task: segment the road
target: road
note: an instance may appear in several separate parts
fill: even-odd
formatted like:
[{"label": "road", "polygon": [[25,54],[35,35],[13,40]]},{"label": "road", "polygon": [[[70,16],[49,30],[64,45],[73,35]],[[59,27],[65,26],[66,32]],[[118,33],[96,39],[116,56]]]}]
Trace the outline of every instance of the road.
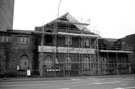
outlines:
[{"label": "road", "polygon": [[135,89],[135,78],[130,76],[131,77],[127,76],[128,77],[123,76],[125,77],[95,77],[79,78],[80,77],[76,78],[72,78],[67,80],[40,80],[36,81],[32,80],[26,81],[28,80],[23,81],[19,80],[21,81],[6,81],[0,82],[0,89]]}]

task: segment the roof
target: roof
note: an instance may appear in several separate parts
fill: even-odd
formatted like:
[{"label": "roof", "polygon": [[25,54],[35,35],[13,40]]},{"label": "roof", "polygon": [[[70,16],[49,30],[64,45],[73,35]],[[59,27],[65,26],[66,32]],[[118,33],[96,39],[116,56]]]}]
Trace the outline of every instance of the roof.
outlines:
[{"label": "roof", "polygon": [[58,18],[44,25],[44,26],[48,26],[55,23],[61,23],[74,25],[78,30],[78,31],[82,31],[87,34],[91,34],[95,35],[95,34],[91,32],[91,31],[87,29],[87,25],[90,25],[86,23],[82,23],[80,22],[68,13],[65,14]]},{"label": "roof", "polygon": [[30,34],[34,31],[30,30],[17,30],[9,29],[6,31],[0,31],[0,32],[5,33],[10,33],[23,34]]},{"label": "roof", "polygon": [[110,42],[115,42],[119,39],[110,38],[102,38]]},{"label": "roof", "polygon": [[73,24],[80,30],[88,30],[86,27],[86,25],[90,25],[86,23],[82,23],[80,22],[68,13],[66,13],[66,14],[62,16],[59,18],[58,19],[60,20],[64,18],[67,19],[68,22]]}]

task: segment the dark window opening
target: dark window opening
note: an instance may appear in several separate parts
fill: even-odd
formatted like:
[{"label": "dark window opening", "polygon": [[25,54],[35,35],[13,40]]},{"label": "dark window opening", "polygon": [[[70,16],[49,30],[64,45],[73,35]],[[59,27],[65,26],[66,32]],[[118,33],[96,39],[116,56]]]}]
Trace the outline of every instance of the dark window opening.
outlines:
[{"label": "dark window opening", "polygon": [[28,65],[26,64],[28,63],[24,62],[24,66]]},{"label": "dark window opening", "polygon": [[[50,34],[46,34],[45,37],[45,42],[48,43],[53,43],[53,36]],[[50,31],[46,31],[46,32],[51,33],[53,31],[48,30]]]}]

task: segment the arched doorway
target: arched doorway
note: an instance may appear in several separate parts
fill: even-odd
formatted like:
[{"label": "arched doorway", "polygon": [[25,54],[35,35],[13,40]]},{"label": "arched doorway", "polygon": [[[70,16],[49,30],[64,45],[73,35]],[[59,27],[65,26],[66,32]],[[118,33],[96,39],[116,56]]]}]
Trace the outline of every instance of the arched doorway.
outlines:
[{"label": "arched doorway", "polygon": [[53,75],[53,72],[51,71],[53,67],[53,61],[52,56],[48,55],[44,58],[43,65],[43,76],[45,77],[49,77]]},{"label": "arched doorway", "polygon": [[83,70],[89,70],[89,58],[88,57],[84,57],[83,62]]},{"label": "arched doorway", "polygon": [[50,56],[46,56],[44,60],[44,64],[46,69],[51,69],[53,64],[52,57]]},{"label": "arched doorway", "polygon": [[71,57],[67,56],[69,57],[66,57],[65,62],[65,76],[70,76],[70,72],[72,69],[72,62]]},{"label": "arched doorway", "polygon": [[25,54],[21,56],[20,59],[20,69],[23,70],[27,70],[29,67],[29,59],[28,55]]},{"label": "arched doorway", "polygon": [[83,58],[82,63],[82,74],[85,75],[89,75],[90,71],[90,61],[89,56],[88,58],[87,56]]}]

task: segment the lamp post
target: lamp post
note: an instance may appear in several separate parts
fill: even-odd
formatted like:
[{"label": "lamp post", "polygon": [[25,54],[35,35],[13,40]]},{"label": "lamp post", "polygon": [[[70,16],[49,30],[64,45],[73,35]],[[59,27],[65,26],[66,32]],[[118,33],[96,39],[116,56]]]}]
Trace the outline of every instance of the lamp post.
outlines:
[{"label": "lamp post", "polygon": [[58,7],[57,18],[59,17],[59,13],[61,2],[63,0],[60,0],[59,3]]}]

